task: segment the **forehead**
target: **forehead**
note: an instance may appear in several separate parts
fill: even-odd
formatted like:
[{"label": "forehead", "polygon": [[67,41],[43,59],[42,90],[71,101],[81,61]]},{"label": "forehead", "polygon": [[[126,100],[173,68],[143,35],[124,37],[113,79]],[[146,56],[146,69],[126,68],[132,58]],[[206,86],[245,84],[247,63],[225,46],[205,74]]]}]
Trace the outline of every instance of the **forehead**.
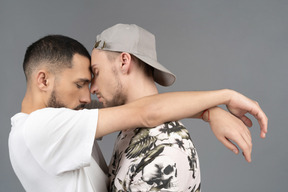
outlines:
[{"label": "forehead", "polygon": [[72,61],[73,65],[73,67],[83,68],[85,69],[89,69],[90,67],[90,62],[89,58],[88,58],[85,56],[83,56],[79,54],[74,54],[73,57]]},{"label": "forehead", "polygon": [[91,56],[91,66],[94,67],[96,65],[98,65],[104,62],[107,63],[105,62],[109,62],[109,61],[105,52],[106,51],[96,50],[98,49],[93,49]]},{"label": "forehead", "polygon": [[75,54],[73,57],[72,62],[72,68],[69,68],[63,71],[64,73],[65,74],[70,75],[70,78],[73,79],[81,78],[85,79],[85,78],[89,80],[91,79],[91,66],[89,58],[86,57],[79,54]]}]

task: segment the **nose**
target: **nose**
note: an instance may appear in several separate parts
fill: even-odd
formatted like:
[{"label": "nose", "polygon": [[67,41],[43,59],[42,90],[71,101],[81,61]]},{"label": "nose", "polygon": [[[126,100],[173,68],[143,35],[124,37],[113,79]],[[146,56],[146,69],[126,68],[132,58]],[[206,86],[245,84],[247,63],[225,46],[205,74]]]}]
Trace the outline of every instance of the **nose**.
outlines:
[{"label": "nose", "polygon": [[91,102],[91,96],[89,91],[85,91],[85,94],[84,92],[80,99],[80,102],[86,104]]},{"label": "nose", "polygon": [[92,94],[96,94],[97,88],[95,81],[93,80],[90,87],[90,93]]}]

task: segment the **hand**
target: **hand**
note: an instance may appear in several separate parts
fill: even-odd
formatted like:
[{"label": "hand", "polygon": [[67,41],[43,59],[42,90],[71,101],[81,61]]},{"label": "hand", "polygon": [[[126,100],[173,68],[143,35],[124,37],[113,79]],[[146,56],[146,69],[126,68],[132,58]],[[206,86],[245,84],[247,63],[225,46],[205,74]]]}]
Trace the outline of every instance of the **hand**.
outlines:
[{"label": "hand", "polygon": [[[242,121],[230,113],[218,107],[214,107],[214,108],[207,109],[210,110],[204,113],[203,120],[208,121],[213,132],[218,140],[224,144],[225,146],[236,154],[238,154],[239,150],[236,145],[232,143],[232,141],[238,145],[241,149],[246,161],[251,162],[252,145],[252,141],[250,132],[249,130]],[[208,120],[208,115],[209,117],[209,121]]]},{"label": "hand", "polygon": [[251,127],[252,125],[252,121],[244,114],[249,113],[255,117],[258,121],[261,130],[260,135],[263,138],[267,137],[266,136],[267,131],[268,119],[264,112],[262,110],[257,102],[250,99],[239,93],[235,91],[232,91],[232,95],[228,104],[227,103],[227,108],[230,112],[243,121],[243,122],[246,126]]}]

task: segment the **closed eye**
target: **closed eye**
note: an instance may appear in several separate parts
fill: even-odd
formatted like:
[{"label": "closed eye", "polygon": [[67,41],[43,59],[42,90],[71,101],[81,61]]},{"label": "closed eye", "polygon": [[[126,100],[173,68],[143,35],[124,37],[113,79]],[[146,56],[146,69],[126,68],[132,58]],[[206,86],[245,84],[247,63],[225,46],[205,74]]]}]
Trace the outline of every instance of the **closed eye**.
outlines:
[{"label": "closed eye", "polygon": [[93,68],[93,76],[96,77],[99,75],[99,70],[97,68]]},{"label": "closed eye", "polygon": [[76,87],[79,89],[83,88],[83,86],[77,83],[76,82]]},{"label": "closed eye", "polygon": [[79,89],[83,88],[85,85],[89,85],[90,84],[90,80],[86,79],[80,79],[79,81],[75,82],[76,87]]}]

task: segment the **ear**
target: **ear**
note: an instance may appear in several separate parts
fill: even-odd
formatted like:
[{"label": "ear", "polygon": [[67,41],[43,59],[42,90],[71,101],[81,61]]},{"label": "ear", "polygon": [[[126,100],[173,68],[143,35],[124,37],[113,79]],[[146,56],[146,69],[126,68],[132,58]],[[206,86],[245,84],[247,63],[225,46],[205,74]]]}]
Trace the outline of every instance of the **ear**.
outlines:
[{"label": "ear", "polygon": [[37,72],[36,80],[37,86],[41,91],[45,91],[45,92],[49,90],[49,89],[52,85],[51,84],[52,80],[49,73],[45,70],[41,70]]},{"label": "ear", "polygon": [[126,52],[122,52],[120,58],[121,56],[120,60],[121,58],[121,67],[120,67],[122,74],[129,74],[130,70],[131,72],[132,62],[132,58],[130,54]]}]

